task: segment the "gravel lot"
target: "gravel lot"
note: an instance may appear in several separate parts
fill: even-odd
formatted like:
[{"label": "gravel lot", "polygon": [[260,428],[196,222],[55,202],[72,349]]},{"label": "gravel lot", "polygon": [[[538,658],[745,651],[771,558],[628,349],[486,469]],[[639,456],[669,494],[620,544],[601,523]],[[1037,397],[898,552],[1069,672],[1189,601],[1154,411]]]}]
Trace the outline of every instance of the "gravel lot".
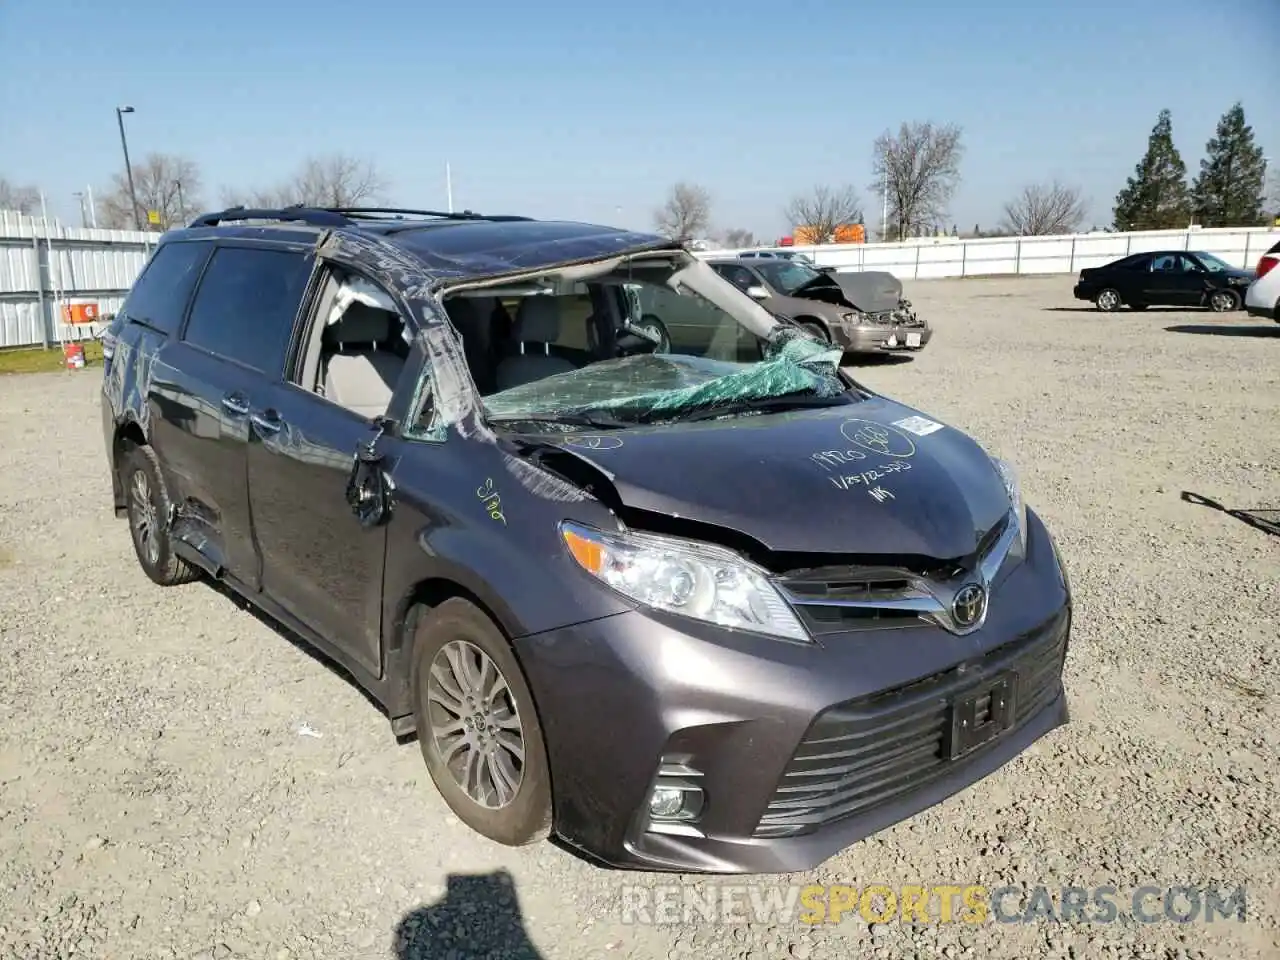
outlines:
[{"label": "gravel lot", "polygon": [[431,786],[416,745],[396,745],[382,717],[351,684],[208,584],[154,588],[134,561],[125,524],[112,518],[97,406],[98,370],[0,379],[0,638],[0,958],[444,958],[538,956],[551,960],[700,955],[706,958],[989,957],[1275,957],[1280,950],[1280,661],[1280,541],[1223,514],[1178,500],[1185,488],[1239,507],[1280,506],[1280,325],[1166,310],[1103,316],[1072,301],[1070,278],[916,282],[907,291],[938,329],[933,344],[913,362],[861,366],[862,379],[965,430],[1020,466],[1025,494],[1059,537],[1080,605],[1066,677],[1074,721],[983,783],[798,877],[673,881],[686,887],[783,882],[1119,887],[1122,898],[1139,885],[1248,885],[1248,920],[1196,923],[869,925],[854,913],[840,926],[787,923],[626,925],[620,904],[624,885],[672,884],[673,878],[598,870],[550,844],[513,851],[487,843],[454,820]]}]

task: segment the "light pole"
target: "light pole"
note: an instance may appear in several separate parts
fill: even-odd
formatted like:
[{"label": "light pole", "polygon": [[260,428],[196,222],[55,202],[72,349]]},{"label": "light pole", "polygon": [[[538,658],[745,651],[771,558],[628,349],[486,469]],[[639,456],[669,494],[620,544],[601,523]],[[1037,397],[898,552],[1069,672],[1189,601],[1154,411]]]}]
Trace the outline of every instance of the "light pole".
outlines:
[{"label": "light pole", "polygon": [[85,203],[85,193],[77,191],[72,194],[78,199],[81,217],[81,222],[82,228],[86,228],[88,225]]},{"label": "light pole", "polygon": [[134,221],[136,230],[142,231],[133,176],[130,162],[123,119],[123,114],[135,112],[133,106],[117,106],[116,111],[124,158]]},{"label": "light pole", "polygon": [[887,194],[887,165],[882,174],[882,229],[880,238],[881,242],[887,242],[888,195]]},{"label": "light pole", "polygon": [[185,220],[185,206],[183,198],[182,185],[181,180],[174,180],[177,191],[177,198],[179,206],[178,213],[178,220],[180,224]]}]

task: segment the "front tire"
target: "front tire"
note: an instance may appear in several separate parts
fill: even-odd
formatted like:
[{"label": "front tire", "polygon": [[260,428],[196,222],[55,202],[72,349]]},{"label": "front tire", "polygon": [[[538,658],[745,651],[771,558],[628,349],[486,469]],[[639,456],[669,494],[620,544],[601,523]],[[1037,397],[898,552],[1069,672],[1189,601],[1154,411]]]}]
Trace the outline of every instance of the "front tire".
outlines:
[{"label": "front tire", "polygon": [[1239,308],[1240,298],[1238,294],[1230,290],[1219,290],[1214,292],[1209,296],[1208,305],[1212,311],[1220,313],[1230,312]]},{"label": "front tire", "polygon": [[669,353],[671,348],[671,341],[669,332],[663,321],[653,314],[644,314],[636,325],[652,334],[658,341],[654,348],[653,353]]},{"label": "front tire", "polygon": [[473,830],[500,844],[519,847],[548,837],[552,824],[552,800],[548,760],[533,698],[508,640],[485,613],[463,598],[451,598],[421,615],[416,624],[412,664],[412,686],[418,739],[429,774],[450,809]]},{"label": "front tire", "polygon": [[826,343],[830,343],[831,339],[827,330],[819,323],[815,321],[798,321],[798,325],[810,335],[821,342]]},{"label": "front tire", "polygon": [[1119,310],[1122,304],[1122,299],[1118,291],[1113,288],[1106,288],[1099,292],[1095,300],[1095,304],[1098,309],[1104,312],[1114,312]]},{"label": "front tire", "polygon": [[143,570],[152,581],[161,586],[170,586],[191,582],[199,576],[198,570],[174,554],[169,528],[170,503],[154,451],[148,446],[131,445],[127,448],[120,465],[122,486],[126,496],[127,515],[136,557]]}]

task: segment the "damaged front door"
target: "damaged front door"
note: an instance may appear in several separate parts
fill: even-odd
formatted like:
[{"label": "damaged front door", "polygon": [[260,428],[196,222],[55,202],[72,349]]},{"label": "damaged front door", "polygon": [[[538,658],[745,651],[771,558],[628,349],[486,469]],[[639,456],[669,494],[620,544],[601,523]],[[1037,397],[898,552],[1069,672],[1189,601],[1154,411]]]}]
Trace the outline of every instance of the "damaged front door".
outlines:
[{"label": "damaged front door", "polygon": [[[275,602],[345,654],[377,676],[381,671],[381,614],[386,531],[385,523],[366,524],[354,515],[349,490],[354,475],[353,452],[366,449],[375,430],[370,421],[286,384],[278,389],[273,401],[282,427],[250,451],[249,482],[256,537],[261,554],[263,591]],[[385,462],[364,464],[356,462],[379,480],[369,490],[378,492],[387,481]],[[380,517],[386,517],[385,498],[377,494],[365,500],[364,515],[375,515],[369,507],[380,504]]]}]

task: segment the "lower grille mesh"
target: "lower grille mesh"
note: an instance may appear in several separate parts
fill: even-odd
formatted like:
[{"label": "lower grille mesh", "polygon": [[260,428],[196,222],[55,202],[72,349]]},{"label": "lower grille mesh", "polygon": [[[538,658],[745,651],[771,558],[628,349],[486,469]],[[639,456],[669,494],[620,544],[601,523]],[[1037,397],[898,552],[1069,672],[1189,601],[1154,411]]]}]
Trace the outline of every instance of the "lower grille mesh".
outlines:
[{"label": "lower grille mesh", "polygon": [[977,666],[962,675],[954,670],[928,677],[909,686],[841,704],[824,711],[811,726],[788,765],[754,834],[759,837],[777,837],[803,833],[864,811],[921,786],[949,768],[946,752],[951,723],[950,705],[956,696],[981,687],[982,681],[1007,670],[1016,675],[1013,730],[1054,700],[1059,693],[1070,617],[1066,610],[1038,629],[988,653]]}]

